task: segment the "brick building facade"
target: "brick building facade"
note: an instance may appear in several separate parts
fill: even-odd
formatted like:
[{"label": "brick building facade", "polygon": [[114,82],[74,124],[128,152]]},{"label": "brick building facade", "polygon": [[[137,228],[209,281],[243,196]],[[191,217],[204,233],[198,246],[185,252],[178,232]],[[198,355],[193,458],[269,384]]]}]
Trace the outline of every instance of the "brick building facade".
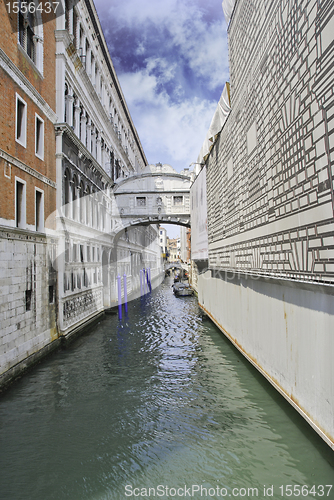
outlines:
[{"label": "brick building facade", "polygon": [[[6,371],[14,371],[17,364],[44,348],[57,338],[56,317],[56,275],[47,256],[55,250],[56,241],[53,234],[55,227],[54,219],[50,216],[56,208],[56,176],[54,124],[56,120],[55,107],[55,20],[50,17],[43,19],[44,13],[29,14],[8,12],[12,6],[2,3],[0,7],[1,34],[0,41],[0,244],[1,266],[0,311],[1,332],[0,341],[0,374]],[[47,245],[46,231],[51,235]]]}]

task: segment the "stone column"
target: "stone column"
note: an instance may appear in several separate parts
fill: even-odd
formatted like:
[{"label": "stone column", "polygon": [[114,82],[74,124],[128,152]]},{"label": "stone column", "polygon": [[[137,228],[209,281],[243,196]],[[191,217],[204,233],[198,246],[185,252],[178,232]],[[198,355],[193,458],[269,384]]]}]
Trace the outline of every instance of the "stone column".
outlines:
[{"label": "stone column", "polygon": [[73,5],[71,0],[69,3],[68,20],[68,30],[71,35],[73,35]]},{"label": "stone column", "polygon": [[99,93],[100,77],[100,73],[98,68],[97,66],[97,70],[95,74],[96,78],[95,79],[94,86],[97,93],[98,95]]},{"label": "stone column", "polygon": [[84,56],[86,55],[86,36],[84,32],[83,31],[82,36],[80,41],[81,55]]},{"label": "stone column", "polygon": [[80,132],[80,138],[82,143],[86,146],[86,113],[84,109],[83,108],[82,112],[80,124],[81,127]]},{"label": "stone column", "polygon": [[91,148],[91,152],[94,158],[96,158],[96,130],[95,126],[92,127],[91,136],[91,140],[92,144]]},{"label": "stone column", "polygon": [[78,98],[76,98],[74,102],[74,132],[80,139],[80,102]]},{"label": "stone column", "polygon": [[86,71],[89,77],[91,78],[91,68],[92,66],[91,61],[91,57],[92,51],[90,45],[89,45],[87,49],[86,56]]},{"label": "stone column", "polygon": [[96,158],[99,164],[101,165],[102,150],[101,149],[101,137],[99,132],[97,132],[96,147]]},{"label": "stone column", "polygon": [[91,81],[94,86],[95,84],[95,71],[96,65],[95,58],[93,55],[91,63]]},{"label": "stone column", "polygon": [[73,105],[74,99],[73,94],[73,90],[72,88],[68,86],[68,93],[66,97],[65,98],[66,104],[65,102],[66,110],[66,124],[67,122],[69,126],[73,126]]},{"label": "stone column", "polygon": [[87,142],[86,146],[89,152],[91,152],[92,145],[91,142],[91,130],[95,127],[93,126],[92,126],[90,117],[88,117],[87,122]]},{"label": "stone column", "polygon": [[80,47],[81,40],[80,39],[80,29],[81,25],[79,19],[77,20],[76,29],[76,37],[75,35],[76,41],[76,49],[78,50]]},{"label": "stone column", "polygon": [[86,36],[84,32],[83,31],[80,41],[80,48],[79,53],[83,66],[86,67]]}]

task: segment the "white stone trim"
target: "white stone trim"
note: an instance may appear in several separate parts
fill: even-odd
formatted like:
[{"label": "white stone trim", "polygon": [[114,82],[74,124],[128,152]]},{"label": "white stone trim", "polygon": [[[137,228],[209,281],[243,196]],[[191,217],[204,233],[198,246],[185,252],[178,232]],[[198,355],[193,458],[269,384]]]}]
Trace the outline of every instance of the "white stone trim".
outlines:
[{"label": "white stone trim", "polygon": [[[45,215],[44,214],[44,190],[40,189],[39,188],[35,186],[35,227],[34,229],[38,232],[44,232],[45,227],[44,220]],[[37,211],[37,192],[41,193],[41,204],[39,214],[40,225],[37,227],[36,213]]]},{"label": "white stone trim", "polygon": [[[35,154],[40,160],[44,161],[44,121],[36,112],[35,114]],[[41,126],[41,134],[40,141],[42,145],[39,152],[38,153],[36,149],[37,143],[37,121],[40,121],[42,125]]]},{"label": "white stone trim", "polygon": [[30,82],[21,72],[9,58],[4,51],[0,47],[0,66],[8,75],[22,90],[32,101],[45,115],[52,123],[56,123],[57,117],[55,113],[52,109],[47,103],[41,96]]},{"label": "white stone trim", "polygon": [[[26,181],[16,176],[15,177],[15,227],[17,227],[21,229],[26,229]],[[22,201],[21,214],[21,221],[20,225],[18,225],[17,216],[17,202],[18,204],[17,195],[17,186],[19,183],[23,185]]]},{"label": "white stone trim", "polygon": [[[25,100],[17,93],[15,93],[15,141],[21,145],[22,147],[26,148],[27,142],[27,104]],[[24,105],[24,112],[22,117],[21,132],[21,136],[17,138],[18,120],[18,102],[19,102]]]},{"label": "white stone trim", "polygon": [[2,158],[6,161],[12,165],[13,165],[44,183],[51,187],[56,189],[57,186],[55,182],[35,170],[22,162],[16,158],[5,152],[4,150],[0,149],[0,158]]}]

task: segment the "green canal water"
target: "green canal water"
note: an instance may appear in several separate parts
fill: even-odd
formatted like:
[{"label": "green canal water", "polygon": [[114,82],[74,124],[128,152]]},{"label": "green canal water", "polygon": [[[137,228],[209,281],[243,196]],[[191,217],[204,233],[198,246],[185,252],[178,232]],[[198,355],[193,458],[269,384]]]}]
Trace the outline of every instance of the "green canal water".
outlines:
[{"label": "green canal water", "polygon": [[234,348],[210,321],[202,317],[195,297],[176,298],[171,292],[171,281],[167,280],[148,296],[130,303],[128,317],[120,322],[116,316],[108,316],[64,350],[59,351],[38,365],[0,396],[0,500],[97,500],[139,498],[313,498],[334,498],[334,489],[327,486],[334,483],[334,458],[331,450],[290,406]]}]

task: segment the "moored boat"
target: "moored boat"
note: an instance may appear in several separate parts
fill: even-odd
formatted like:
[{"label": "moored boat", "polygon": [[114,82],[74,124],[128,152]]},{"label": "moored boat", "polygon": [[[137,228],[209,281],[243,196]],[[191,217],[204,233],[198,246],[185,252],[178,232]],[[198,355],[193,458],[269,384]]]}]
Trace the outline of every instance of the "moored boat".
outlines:
[{"label": "moored boat", "polygon": [[190,283],[178,282],[173,284],[173,293],[177,296],[190,296],[194,294],[194,290],[192,288],[189,284]]}]

